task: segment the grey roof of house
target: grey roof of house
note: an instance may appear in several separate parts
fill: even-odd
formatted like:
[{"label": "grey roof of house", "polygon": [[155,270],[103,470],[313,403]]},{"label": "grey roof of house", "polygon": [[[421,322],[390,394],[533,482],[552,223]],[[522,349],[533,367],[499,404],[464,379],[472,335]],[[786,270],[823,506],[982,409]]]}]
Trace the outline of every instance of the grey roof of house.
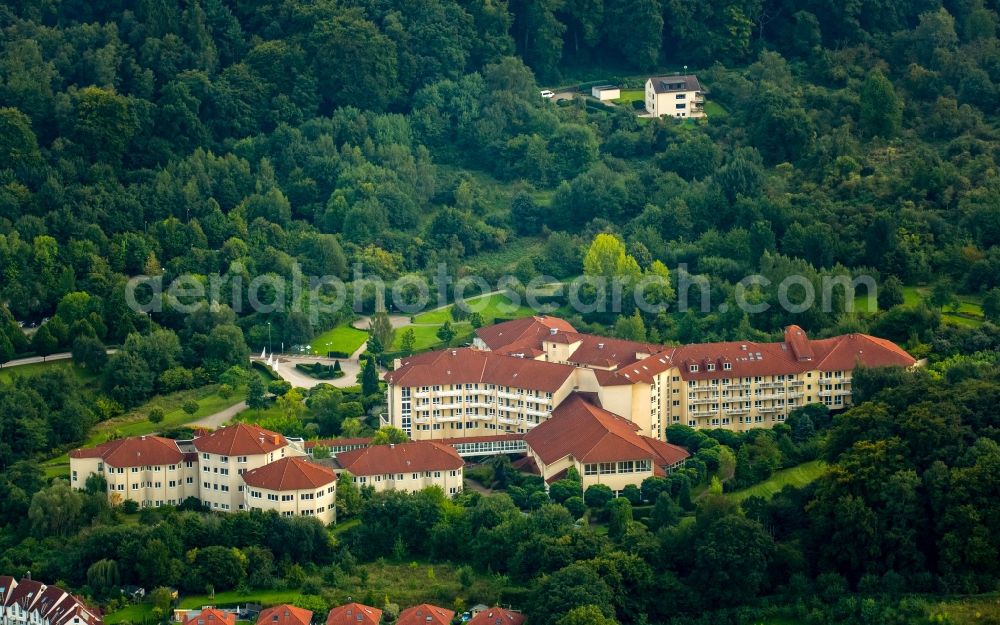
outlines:
[{"label": "grey roof of house", "polygon": [[682,92],[695,91],[703,91],[698,79],[695,75],[675,75],[671,76],[659,76],[650,78],[653,88],[656,93]]}]

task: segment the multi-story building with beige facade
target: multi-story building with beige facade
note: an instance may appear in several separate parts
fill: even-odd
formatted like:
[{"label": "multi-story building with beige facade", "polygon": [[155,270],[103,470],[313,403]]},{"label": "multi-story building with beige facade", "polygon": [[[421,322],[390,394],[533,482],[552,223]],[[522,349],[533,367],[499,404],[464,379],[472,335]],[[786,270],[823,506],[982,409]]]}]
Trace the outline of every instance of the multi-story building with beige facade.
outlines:
[{"label": "multi-story building with beige facade", "polygon": [[92,448],[70,451],[71,485],[75,488],[84,489],[88,477],[93,474],[102,475],[106,480],[109,499],[114,503],[132,500],[143,506],[177,505],[189,497],[199,497],[199,477],[197,455],[193,446],[169,439],[153,436],[143,436],[109,441]]},{"label": "multi-story building with beige facade", "polygon": [[368,486],[379,492],[385,490],[399,490],[407,492],[416,492],[429,487],[438,487],[450,496],[463,491],[463,460],[451,446],[430,441],[415,441],[407,443],[386,445],[376,445],[339,453],[335,460],[338,466],[352,475],[355,483],[360,487]]},{"label": "multi-story building with beige facade", "polygon": [[460,348],[420,354],[396,362],[395,369],[387,374],[389,418],[392,424],[402,429],[415,440],[439,439],[466,436],[523,433],[549,416],[551,412],[577,385],[577,371],[574,366],[500,355],[476,349]]},{"label": "multi-story building with beige facade", "polygon": [[281,434],[269,431],[254,425],[242,423],[216,430],[194,439],[193,444],[198,454],[200,490],[199,499],[212,509],[225,511],[245,509],[245,502],[243,474],[286,457],[305,456],[305,451],[299,443],[293,444]]},{"label": "multi-story building with beige facade", "polygon": [[336,474],[331,470],[300,457],[285,457],[255,469],[251,469],[242,475],[245,486],[245,506],[251,510],[272,510],[283,516],[312,516],[328,524],[336,521]]},{"label": "multi-story building with beige facade", "polygon": [[[816,402],[835,410],[851,404],[851,376],[855,366],[914,366],[915,359],[892,342],[862,334],[850,334],[812,341],[799,326],[788,326],[782,342],[764,343],[746,341],[670,346],[657,345],[578,333],[565,321],[548,317],[530,317],[479,329],[472,349],[439,351],[398,362],[396,370],[387,374],[390,421],[418,440],[530,431],[572,392],[591,393],[602,408],[633,421],[641,434],[663,440],[666,427],[679,423],[698,428],[723,428],[741,431],[781,423],[793,409]],[[545,414],[506,412],[501,422],[498,400],[515,398],[514,410],[540,386],[557,387]],[[537,363],[528,377],[518,374],[518,361]],[[553,367],[571,367],[571,372]]]},{"label": "multi-story building with beige facade", "polygon": [[573,394],[553,412],[553,417],[525,435],[529,457],[538,473],[548,484],[561,478],[573,467],[580,476],[584,490],[592,485],[602,484],[619,493],[626,485],[640,485],[645,478],[656,476],[664,476],[675,468],[682,466],[689,455],[685,449],[638,433],[636,425],[627,419],[596,406],[585,395]]},{"label": "multi-story building with beige facade", "polygon": [[674,75],[668,76],[649,77],[645,84],[645,107],[648,113],[656,117],[668,116],[678,118],[697,118],[704,117],[704,95],[698,78],[693,75]]},{"label": "multi-story building with beige facade", "polygon": [[290,440],[280,434],[249,424],[237,424],[198,436],[192,440],[180,441],[153,436],[141,436],[107,442],[92,448],[78,449],[70,452],[71,485],[83,489],[89,477],[95,474],[103,476],[107,483],[109,499],[115,504],[131,499],[144,508],[178,504],[193,496],[214,511],[274,510],[279,513],[312,516],[328,524],[335,519],[335,475],[333,471],[309,462],[301,440]]}]

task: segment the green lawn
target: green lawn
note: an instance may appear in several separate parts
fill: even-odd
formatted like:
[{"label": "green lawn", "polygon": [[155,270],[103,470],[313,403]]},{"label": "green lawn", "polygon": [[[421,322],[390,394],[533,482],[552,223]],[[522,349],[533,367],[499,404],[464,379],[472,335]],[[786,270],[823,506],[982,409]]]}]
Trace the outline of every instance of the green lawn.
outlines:
[{"label": "green lawn", "polygon": [[[218,395],[218,385],[208,385],[197,389],[178,392],[156,397],[126,415],[98,424],[89,434],[86,444],[91,445],[107,440],[110,434],[119,432],[125,436],[139,436],[183,425],[223,410],[243,400],[243,394],[239,388],[227,399]],[[148,414],[155,406],[165,410],[164,420],[158,424],[154,424],[148,420]],[[185,413],[181,407],[189,398],[198,402],[198,410],[193,414]]]},{"label": "green lawn", "polygon": [[[417,325],[397,329],[391,350],[402,350],[401,343],[403,333],[408,329],[413,329],[415,338],[414,351],[425,350],[440,345],[441,341],[436,334],[440,327],[439,325]],[[471,336],[472,326],[468,322],[458,323],[454,323],[450,324],[456,333],[456,337],[467,335]]]},{"label": "green lawn", "polygon": [[620,93],[620,97],[612,101],[618,104],[629,104],[633,101],[644,101],[645,97],[644,89],[623,89]]},{"label": "green lawn", "polygon": [[269,403],[265,408],[248,408],[238,413],[233,420],[242,423],[258,424],[263,421],[273,418],[282,416],[282,409],[275,403]]},{"label": "green lawn", "polygon": [[[491,605],[501,601],[508,591],[523,592],[522,588],[512,586],[506,578],[483,572],[475,572],[470,586],[464,589],[458,578],[458,566],[450,563],[430,563],[381,559],[375,562],[359,564],[352,575],[343,577],[335,587],[327,587],[328,595],[338,604],[346,602],[349,596],[358,601],[390,601],[405,607],[425,602],[452,607],[456,598],[461,597],[467,607],[481,602]],[[218,592],[214,596],[202,595],[181,596],[178,607],[182,609],[196,608],[205,605],[224,607],[250,602],[255,602],[267,606],[283,603],[294,603],[303,596],[298,590],[264,590],[246,592],[234,591]],[[116,622],[122,621],[115,612]]]},{"label": "green lawn", "polygon": [[807,462],[795,467],[778,471],[768,480],[745,489],[740,490],[729,493],[728,497],[741,501],[752,496],[758,496],[769,499],[787,485],[802,487],[817,479],[825,470],[826,466],[824,462],[817,460],[815,461]]},{"label": "green lawn", "polygon": [[[977,327],[983,323],[984,317],[981,305],[981,297],[970,295],[957,295],[958,305],[957,309],[947,307],[941,311],[943,322],[955,325],[960,325],[968,327]],[[929,298],[930,291],[929,287],[903,286],[904,305],[912,307]],[[854,312],[865,313],[877,312],[877,305],[873,308],[868,305],[867,293],[855,296],[854,303]]]},{"label": "green lawn", "polygon": [[[527,237],[521,237],[504,245],[502,249],[479,254],[468,259],[467,263],[472,274],[499,275],[513,273],[521,261],[526,258],[534,258],[541,255],[545,243],[541,238]],[[536,191],[531,194],[537,203],[544,206],[550,204],[553,191]]]},{"label": "green lawn", "polygon": [[343,533],[353,527],[360,525],[360,519],[354,518],[347,521],[338,524],[331,529],[331,533],[335,536]]},{"label": "green lawn", "polygon": [[930,611],[930,615],[933,621],[937,622],[945,617],[949,623],[1000,623],[1000,593],[990,593],[990,594],[970,596],[944,600],[933,605]]},{"label": "green lawn", "polygon": [[312,353],[325,356],[329,351],[337,351],[351,354],[359,348],[368,338],[367,332],[355,328],[349,325],[341,325],[316,336],[312,341]]},{"label": "green lawn", "polygon": [[704,111],[707,117],[711,118],[713,117],[720,118],[727,117],[728,113],[722,105],[714,101],[706,99],[704,106]]},{"label": "green lawn", "polygon": [[259,603],[266,607],[286,603],[294,604],[303,594],[297,590],[276,590],[270,589],[264,590],[243,592],[235,590],[215,593],[214,596],[204,595],[181,596],[177,607],[181,609],[199,608],[206,605],[214,605],[220,607],[228,607],[249,602]]},{"label": "green lawn", "polygon": [[[487,325],[492,324],[496,318],[511,318],[529,316],[533,313],[532,309],[522,304],[514,306],[509,297],[503,294],[493,294],[467,300],[468,309],[473,312],[479,312]],[[421,324],[441,324],[451,320],[451,309],[453,305],[417,315],[414,319],[414,323]]]},{"label": "green lawn", "polygon": [[116,625],[123,622],[130,623],[142,622],[147,619],[151,619],[153,606],[151,603],[141,603],[128,606],[103,616],[105,625]]},{"label": "green lawn", "polygon": [[17,366],[0,368],[0,382],[10,382],[14,376],[29,377],[47,371],[58,369],[70,369],[77,378],[86,385],[92,385],[96,380],[96,376],[89,372],[85,369],[74,364],[71,360],[65,359],[61,359],[40,363],[35,363]]},{"label": "green lawn", "polygon": [[[83,447],[91,447],[110,439],[113,434],[119,434],[123,437],[144,435],[183,425],[220,411],[242,401],[244,392],[238,388],[228,399],[219,396],[217,384],[155,397],[148,402],[121,416],[97,424],[89,433]],[[68,454],[63,454],[42,463],[42,468],[47,477],[52,478],[69,476],[69,461]],[[165,412],[163,421],[155,425],[148,420],[148,413],[157,406]],[[189,399],[193,399],[198,402],[199,408],[193,415],[186,414],[180,406]]]}]

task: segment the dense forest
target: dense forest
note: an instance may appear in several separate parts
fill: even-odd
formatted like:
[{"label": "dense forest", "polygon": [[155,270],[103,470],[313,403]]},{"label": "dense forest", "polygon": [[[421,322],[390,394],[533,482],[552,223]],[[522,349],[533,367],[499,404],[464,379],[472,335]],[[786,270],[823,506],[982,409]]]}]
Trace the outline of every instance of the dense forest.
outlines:
[{"label": "dense forest", "polygon": [[[296,262],[307,275],[351,276],[349,268],[360,262],[363,275],[392,279],[446,262],[451,273],[579,275],[583,251],[598,231],[620,235],[643,270],[656,261],[710,277],[721,298],[731,297],[732,283],[747,274],[817,276],[846,268],[874,275],[885,288],[884,310],[902,302],[899,285],[941,283],[943,292],[989,293],[1000,276],[996,120],[1000,64],[994,4],[850,3],[723,2],[695,4],[649,0],[498,2],[234,2],[8,3],[0,12],[0,137],[0,299],[5,306],[0,356],[68,348],[82,333],[115,345],[151,321],[122,305],[123,282],[132,275],[291,276]],[[682,64],[695,68],[714,100],[730,111],[693,128],[667,120],[639,120],[626,107],[556,106],[538,96],[538,80],[558,83],[560,73],[609,79]],[[779,330],[784,314],[754,315],[743,324],[734,306],[731,313],[645,320],[657,340],[703,340]],[[250,345],[262,345],[268,320],[286,343],[301,343],[340,320],[336,312],[314,320],[298,311],[234,319]],[[798,321],[813,333],[864,322],[810,312]],[[48,324],[32,346],[10,322],[55,316],[65,322]],[[892,338],[929,340],[933,316],[911,313],[913,331]],[[511,264],[489,262],[490,255],[524,240],[526,253]],[[163,314],[154,323],[180,331],[184,315]],[[59,306],[81,292],[90,300]],[[368,292],[356,306],[371,309]]]},{"label": "dense forest", "polygon": [[[364,588],[374,562],[419,560],[456,567],[462,596],[522,606],[537,625],[628,625],[744,622],[784,614],[808,623],[923,623],[931,595],[996,591],[998,580],[1000,425],[996,421],[1000,340],[1000,5],[997,1],[647,0],[139,0],[13,0],[0,7],[0,365],[18,356],[69,351],[95,386],[62,371],[0,380],[0,572],[27,570],[105,602],[119,583],[181,587],[184,592],[277,587],[299,590],[317,610],[346,598],[346,588]],[[366,288],[340,309],[312,316],[289,290],[286,310],[254,313],[243,299],[187,314],[171,309],[144,314],[126,306],[126,283],[133,276],[224,275],[223,286],[265,275],[428,280],[441,262],[451,275],[570,277],[604,271],[585,259],[599,241],[612,241],[635,274],[707,276],[715,302],[734,303],[736,282],[752,273],[769,278],[752,296],[773,304],[785,276],[871,275],[879,282],[878,310],[846,315],[843,295],[831,311],[744,313],[738,308],[573,317],[575,327],[663,343],[776,338],[784,325],[796,322],[816,337],[859,330],[890,338],[931,364],[922,372],[859,373],[854,408],[837,416],[806,410],[770,433],[669,432],[694,455],[686,470],[610,502],[606,492],[578,492],[571,478],[550,489],[499,464],[485,477],[505,493],[495,496],[342,492],[341,518],[362,521],[333,537],[310,520],[203,513],[197,504],[136,513],[109,508],[96,483],[83,492],[46,479],[36,461],[84,442],[91,427],[157,396],[211,385],[244,389],[263,406],[263,382],[241,366],[267,343],[301,344],[377,304]],[[639,118],[630,107],[540,98],[541,87],[575,90],[608,81],[636,90],[647,75],[683,70],[697,74],[719,112],[700,122]],[[297,416],[266,424],[302,436],[356,434],[381,400],[374,376],[357,392],[271,389]],[[776,469],[818,459],[829,468],[813,485],[739,503],[710,478],[729,462],[735,473],[724,489],[758,483]],[[975,323],[945,323],[944,312],[958,310],[961,296],[982,303]],[[606,535],[574,523],[584,511],[608,526]],[[29,335],[17,323],[41,324]]]}]

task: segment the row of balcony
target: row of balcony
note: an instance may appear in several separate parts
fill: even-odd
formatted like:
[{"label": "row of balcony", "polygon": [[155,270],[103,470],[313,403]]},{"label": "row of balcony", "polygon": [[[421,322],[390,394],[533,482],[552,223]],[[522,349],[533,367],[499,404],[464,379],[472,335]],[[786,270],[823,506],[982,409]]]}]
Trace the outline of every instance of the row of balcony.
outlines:
[{"label": "row of balcony", "polygon": [[[532,394],[527,392],[519,391],[481,390],[473,390],[454,389],[431,392],[427,391],[421,392],[412,392],[411,396],[415,398],[430,398],[432,394],[437,397],[450,397],[473,396],[484,395],[490,397],[496,396],[509,399],[524,399],[525,401],[542,402],[550,401],[552,397]],[[472,401],[470,398],[466,401]]]},{"label": "row of balcony", "polygon": [[837,390],[822,390],[817,393],[821,397],[844,396],[851,394],[851,390],[847,389],[841,389]]}]

